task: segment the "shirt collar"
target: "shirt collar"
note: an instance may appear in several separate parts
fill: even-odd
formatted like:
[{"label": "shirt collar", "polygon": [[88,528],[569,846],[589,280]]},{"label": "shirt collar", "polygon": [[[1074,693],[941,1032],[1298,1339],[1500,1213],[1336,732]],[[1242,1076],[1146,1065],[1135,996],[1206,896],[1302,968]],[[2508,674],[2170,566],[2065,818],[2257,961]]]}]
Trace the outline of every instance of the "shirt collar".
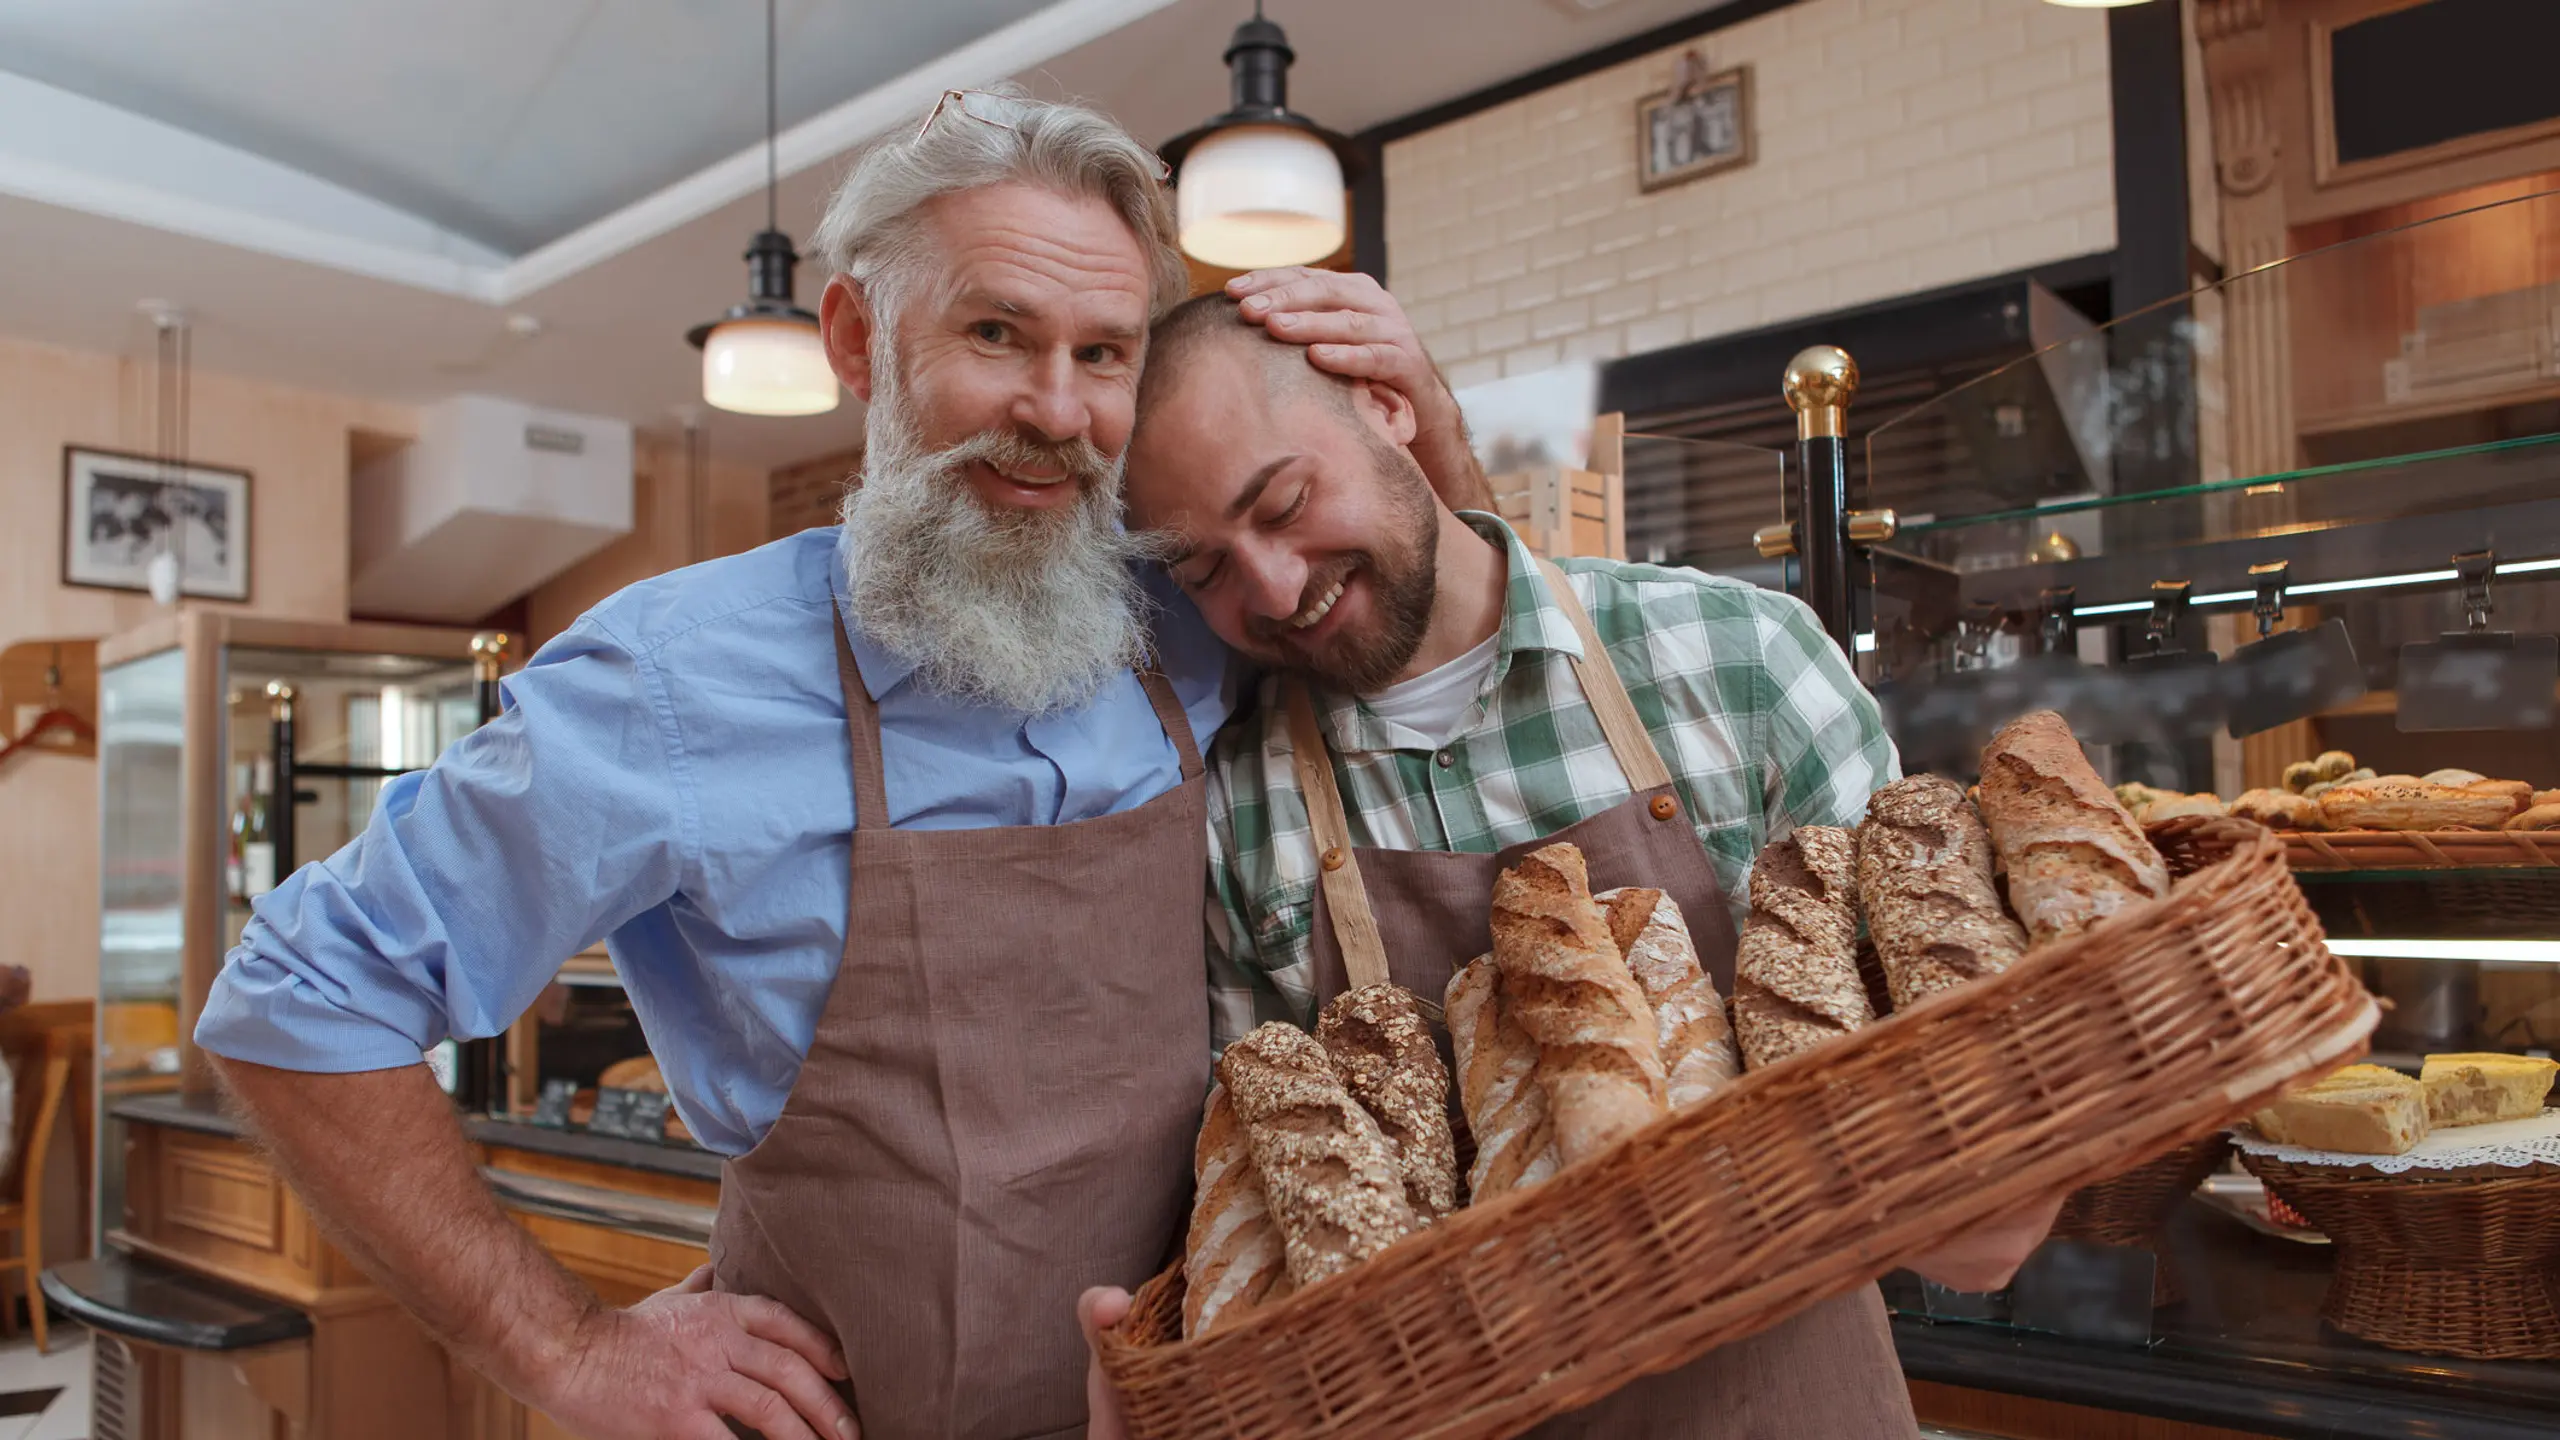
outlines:
[{"label": "shirt collar", "polygon": [[832,601],[850,644],[865,689],[875,703],[906,682],[917,668],[917,662],[876,642],[852,616],[846,589],[845,548],[840,538],[829,580]]},{"label": "shirt collar", "polygon": [[[1459,516],[1469,527],[1504,551],[1507,577],[1503,613],[1496,632],[1496,658],[1477,699],[1480,706],[1503,682],[1516,658],[1525,653],[1548,652],[1579,661],[1584,653],[1580,637],[1555,600],[1538,559],[1509,524],[1486,512],[1460,511]],[[1317,691],[1312,694],[1327,741],[1342,754],[1374,752],[1393,748],[1388,725],[1357,699]]]}]

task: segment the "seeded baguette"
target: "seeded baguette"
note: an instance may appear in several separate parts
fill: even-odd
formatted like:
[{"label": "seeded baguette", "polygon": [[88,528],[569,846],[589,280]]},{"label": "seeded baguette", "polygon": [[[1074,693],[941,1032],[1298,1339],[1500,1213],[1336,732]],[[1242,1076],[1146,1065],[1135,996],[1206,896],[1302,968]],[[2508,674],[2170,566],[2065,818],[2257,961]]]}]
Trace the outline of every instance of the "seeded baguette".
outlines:
[{"label": "seeded baguette", "polygon": [[1289,1278],[1300,1289],[1346,1270],[1419,1227],[1393,1151],[1377,1123],[1349,1094],[1324,1047],[1314,1037],[1282,1021],[1262,1025],[1226,1048],[1217,1071],[1245,1128],[1252,1160],[1282,1238]]},{"label": "seeded baguette", "polygon": [[1899,780],[1876,791],[1858,833],[1857,892],[1897,1012],[1927,996],[2002,972],[2025,951],[2026,933],[2004,910],[1993,883],[1991,843],[1984,825],[1958,785],[1941,777],[1922,775]]},{"label": "seeded baguette", "polygon": [[1383,984],[1346,991],[1325,1005],[1316,1034],[1351,1097],[1375,1119],[1393,1151],[1409,1202],[1423,1224],[1430,1224],[1458,1207],[1455,1149],[1448,1108],[1449,1077],[1417,997],[1399,985]]},{"label": "seeded baguette", "polygon": [[1567,1166],[1596,1153],[1666,1112],[1667,1086],[1652,1006],[1630,972],[1589,887],[1584,858],[1573,845],[1562,842],[1541,848],[1502,872],[1494,886],[1490,929],[1504,1010],[1539,1047],[1537,1077],[1548,1096],[1561,1158]]},{"label": "seeded baguette", "polygon": [[1733,1022],[1746,1067],[1758,1069],[1840,1038],[1873,1021],[1874,1013],[1856,964],[1855,839],[1848,829],[1806,826],[1761,850],[1749,879],[1750,912],[1739,943]]}]

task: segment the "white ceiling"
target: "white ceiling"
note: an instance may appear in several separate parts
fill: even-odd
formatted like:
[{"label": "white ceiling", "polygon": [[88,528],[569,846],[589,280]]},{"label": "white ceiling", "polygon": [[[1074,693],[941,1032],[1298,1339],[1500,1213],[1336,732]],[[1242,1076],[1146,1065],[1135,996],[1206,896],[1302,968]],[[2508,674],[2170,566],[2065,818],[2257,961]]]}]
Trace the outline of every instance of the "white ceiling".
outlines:
[{"label": "white ceiling", "polygon": [[[148,349],[137,300],[174,300],[195,315],[198,365],[405,402],[471,390],[660,425],[698,399],[696,357],[681,332],[743,297],[741,249],[763,218],[761,5],[748,0],[249,0],[179,6],[155,0],[10,0],[0,15],[0,334],[115,353]],[[1009,77],[1099,105],[1154,143],[1226,107],[1220,51],[1249,6],[1234,0],[933,0],[930,5],[790,0],[782,2],[783,227],[802,239],[849,154],[941,90]],[[1268,0],[1298,52],[1292,105],[1345,132],[1366,128],[1708,7],[1691,0],[1620,0],[1578,17],[1560,0]],[[772,465],[837,449],[859,434],[857,405],[801,421],[712,415],[712,446],[749,463]],[[534,339],[509,334],[511,313],[542,322]]]}]

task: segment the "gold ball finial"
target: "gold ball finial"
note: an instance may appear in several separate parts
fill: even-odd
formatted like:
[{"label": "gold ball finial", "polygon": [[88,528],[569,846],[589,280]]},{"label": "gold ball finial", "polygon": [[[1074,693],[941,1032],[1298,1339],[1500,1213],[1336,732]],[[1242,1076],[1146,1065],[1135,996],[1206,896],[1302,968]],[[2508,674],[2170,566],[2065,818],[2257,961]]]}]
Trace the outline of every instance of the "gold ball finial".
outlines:
[{"label": "gold ball finial", "polygon": [[472,636],[469,646],[478,674],[485,679],[495,679],[502,667],[504,656],[511,646],[511,636],[505,631],[480,631]]},{"label": "gold ball finial", "polygon": [[1840,347],[1816,344],[1801,351],[1787,365],[1782,388],[1788,404],[1798,414],[1800,439],[1842,436],[1844,411],[1858,388],[1859,374],[1854,360]]}]

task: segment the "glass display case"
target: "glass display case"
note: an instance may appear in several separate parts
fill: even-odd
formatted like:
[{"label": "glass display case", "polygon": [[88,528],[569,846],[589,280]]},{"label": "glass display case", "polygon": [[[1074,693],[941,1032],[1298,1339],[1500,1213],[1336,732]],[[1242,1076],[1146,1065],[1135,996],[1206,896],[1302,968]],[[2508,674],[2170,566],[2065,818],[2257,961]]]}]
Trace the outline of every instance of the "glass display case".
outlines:
[{"label": "glass display case", "polygon": [[[1971,780],[1991,731],[2031,709],[2063,712],[2118,795],[2147,818],[2233,810],[2274,823],[2334,949],[2389,1003],[2369,1060],[2414,1074],[2431,1053],[2548,1057],[2560,1039],[2560,832],[2541,829],[2560,782],[2560,194],[2540,194],[2344,239],[2066,339],[1871,427],[1860,443],[1864,486],[1843,499],[1883,518],[1856,547],[1842,639],[1880,700],[1906,766]],[[2218,1423],[2291,1434],[2274,1408],[2249,1409],[2252,1387],[2299,1420],[2324,1385],[2345,1413],[2385,1390],[2443,1432],[2489,1434],[2560,1399],[2560,1313],[2493,1347],[2426,1332],[2343,1331],[2332,1273],[2345,1251],[2227,1160],[2164,1217],[2153,1248],[2187,1277],[2183,1295],[2155,1310],[2150,1278],[2110,1289],[2101,1265],[2051,1260],[2011,1296],[1961,1300],[1904,1286],[1905,1356],[1915,1375],[1969,1384],[2013,1361],[2021,1390],[2107,1353],[2120,1385],[2217,1384],[2230,1401]],[[2511,781],[2496,804],[2430,821],[2359,820],[2339,783],[2400,776],[2447,790]],[[2503,1264],[2486,1232],[2457,1227],[2479,1259],[2449,1264],[2440,1281],[2458,1287],[2469,1264]],[[2057,1285],[2087,1301],[2058,1308],[2020,1295]],[[1966,1341],[1949,1319],[2014,1333],[2008,1340]]]},{"label": "glass display case", "polygon": [[[360,832],[389,777],[429,764],[495,702],[495,667],[504,644],[463,631],[392,625],[320,625],[193,610],[158,621],[101,644],[101,876],[99,1097],[103,1112],[123,1098],[159,1090],[210,1097],[215,1086],[190,1038],[222,956],[239,940],[255,901],[300,863],[326,856]],[[125,1206],[122,1123],[102,1112],[95,1204],[100,1235],[120,1224]],[[450,1089],[470,1081],[475,1070],[448,1046],[438,1070]]]}]

